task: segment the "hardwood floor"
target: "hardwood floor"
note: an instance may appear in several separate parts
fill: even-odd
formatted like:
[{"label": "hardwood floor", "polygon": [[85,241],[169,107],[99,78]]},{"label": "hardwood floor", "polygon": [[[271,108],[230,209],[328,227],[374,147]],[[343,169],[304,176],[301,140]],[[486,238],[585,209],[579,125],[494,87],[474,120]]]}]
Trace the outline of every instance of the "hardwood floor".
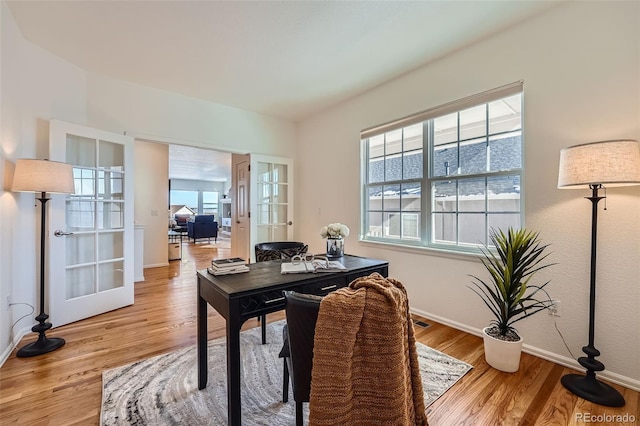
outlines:
[{"label": "hardwood floor", "polygon": [[[54,329],[47,335],[66,338],[66,345],[57,351],[37,357],[16,359],[14,351],[0,370],[0,424],[39,425],[93,425],[99,423],[101,400],[101,371],[196,344],[196,305],[195,272],[207,266],[212,257],[229,257],[228,248],[215,248],[203,243],[185,243],[182,261],[171,261],[170,266],[145,270],[145,282],[135,283],[135,305]],[[571,370],[523,353],[520,370],[513,374],[502,373],[487,366],[483,358],[482,339],[420,317],[415,317],[431,324],[426,328],[416,327],[416,340],[471,364],[475,367],[427,410],[430,425],[577,425],[585,422],[586,416],[611,415],[635,415],[635,422],[627,423],[608,421],[599,424],[638,424],[640,415],[640,393],[614,385],[625,397],[627,404],[621,408],[602,407],[575,397],[561,386],[560,377]],[[209,306],[208,323],[209,339],[224,336],[224,320]],[[268,315],[268,321],[284,319],[283,312]],[[257,327],[257,321],[250,319],[243,328]],[[19,346],[34,340],[30,333]]]}]

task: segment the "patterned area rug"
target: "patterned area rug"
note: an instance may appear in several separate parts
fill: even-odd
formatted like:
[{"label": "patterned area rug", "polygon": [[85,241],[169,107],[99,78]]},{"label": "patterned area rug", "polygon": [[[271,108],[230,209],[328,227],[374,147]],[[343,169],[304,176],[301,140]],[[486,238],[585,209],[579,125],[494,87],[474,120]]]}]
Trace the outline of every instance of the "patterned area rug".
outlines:
[{"label": "patterned area rug", "polygon": [[[196,346],[190,347],[103,372],[103,397],[101,417],[101,425],[227,425],[226,378],[226,346],[225,337],[208,342],[208,363],[209,371],[207,388],[201,391],[197,389]],[[295,425],[295,404],[291,395],[287,404],[282,403],[283,362],[277,357],[282,345],[282,328],[284,321],[268,324],[267,331],[268,344],[262,346],[259,327],[241,333],[242,391],[242,417],[244,425]],[[425,403],[427,407],[470,370],[472,366],[419,343],[417,349],[423,382]],[[308,404],[304,404],[306,417],[308,415]]]}]

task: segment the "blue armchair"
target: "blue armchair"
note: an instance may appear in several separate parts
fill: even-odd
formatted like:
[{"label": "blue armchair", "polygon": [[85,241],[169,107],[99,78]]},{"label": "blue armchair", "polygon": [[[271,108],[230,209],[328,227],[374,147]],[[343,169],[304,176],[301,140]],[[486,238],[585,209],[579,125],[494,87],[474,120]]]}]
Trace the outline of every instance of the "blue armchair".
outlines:
[{"label": "blue armchair", "polygon": [[218,227],[218,223],[214,221],[214,215],[196,215],[193,220],[194,221],[187,222],[187,234],[189,239],[193,239],[194,243],[200,238],[209,238],[214,238],[214,241],[217,241]]}]

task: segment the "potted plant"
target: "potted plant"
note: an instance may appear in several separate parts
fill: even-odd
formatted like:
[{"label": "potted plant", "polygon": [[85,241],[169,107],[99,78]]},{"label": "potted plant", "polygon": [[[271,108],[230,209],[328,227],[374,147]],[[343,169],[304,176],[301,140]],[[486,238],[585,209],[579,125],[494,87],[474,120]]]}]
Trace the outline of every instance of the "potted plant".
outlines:
[{"label": "potted plant", "polygon": [[495,318],[488,327],[483,328],[485,358],[492,367],[507,372],[518,371],[523,341],[513,324],[550,307],[553,303],[545,289],[549,281],[539,285],[529,283],[538,271],[553,264],[542,264],[549,254],[544,252],[548,246],[540,242],[538,233],[523,229],[515,230],[510,227],[506,232],[494,229],[490,230],[491,249],[486,245],[482,249],[483,257],[480,259],[492,278],[488,281],[473,275],[474,280],[470,288],[480,296]]}]

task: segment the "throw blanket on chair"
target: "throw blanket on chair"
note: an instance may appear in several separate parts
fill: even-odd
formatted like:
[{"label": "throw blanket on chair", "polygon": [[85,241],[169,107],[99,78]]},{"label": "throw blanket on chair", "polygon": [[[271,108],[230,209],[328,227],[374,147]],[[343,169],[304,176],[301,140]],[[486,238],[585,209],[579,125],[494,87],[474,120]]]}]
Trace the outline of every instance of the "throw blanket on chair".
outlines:
[{"label": "throw blanket on chair", "polygon": [[356,279],[348,287],[340,289],[324,297],[321,303],[315,331],[309,422],[311,426],[330,425],[427,425],[422,384],[418,363],[413,326],[410,316],[406,291],[400,282],[374,273],[369,276]]}]

